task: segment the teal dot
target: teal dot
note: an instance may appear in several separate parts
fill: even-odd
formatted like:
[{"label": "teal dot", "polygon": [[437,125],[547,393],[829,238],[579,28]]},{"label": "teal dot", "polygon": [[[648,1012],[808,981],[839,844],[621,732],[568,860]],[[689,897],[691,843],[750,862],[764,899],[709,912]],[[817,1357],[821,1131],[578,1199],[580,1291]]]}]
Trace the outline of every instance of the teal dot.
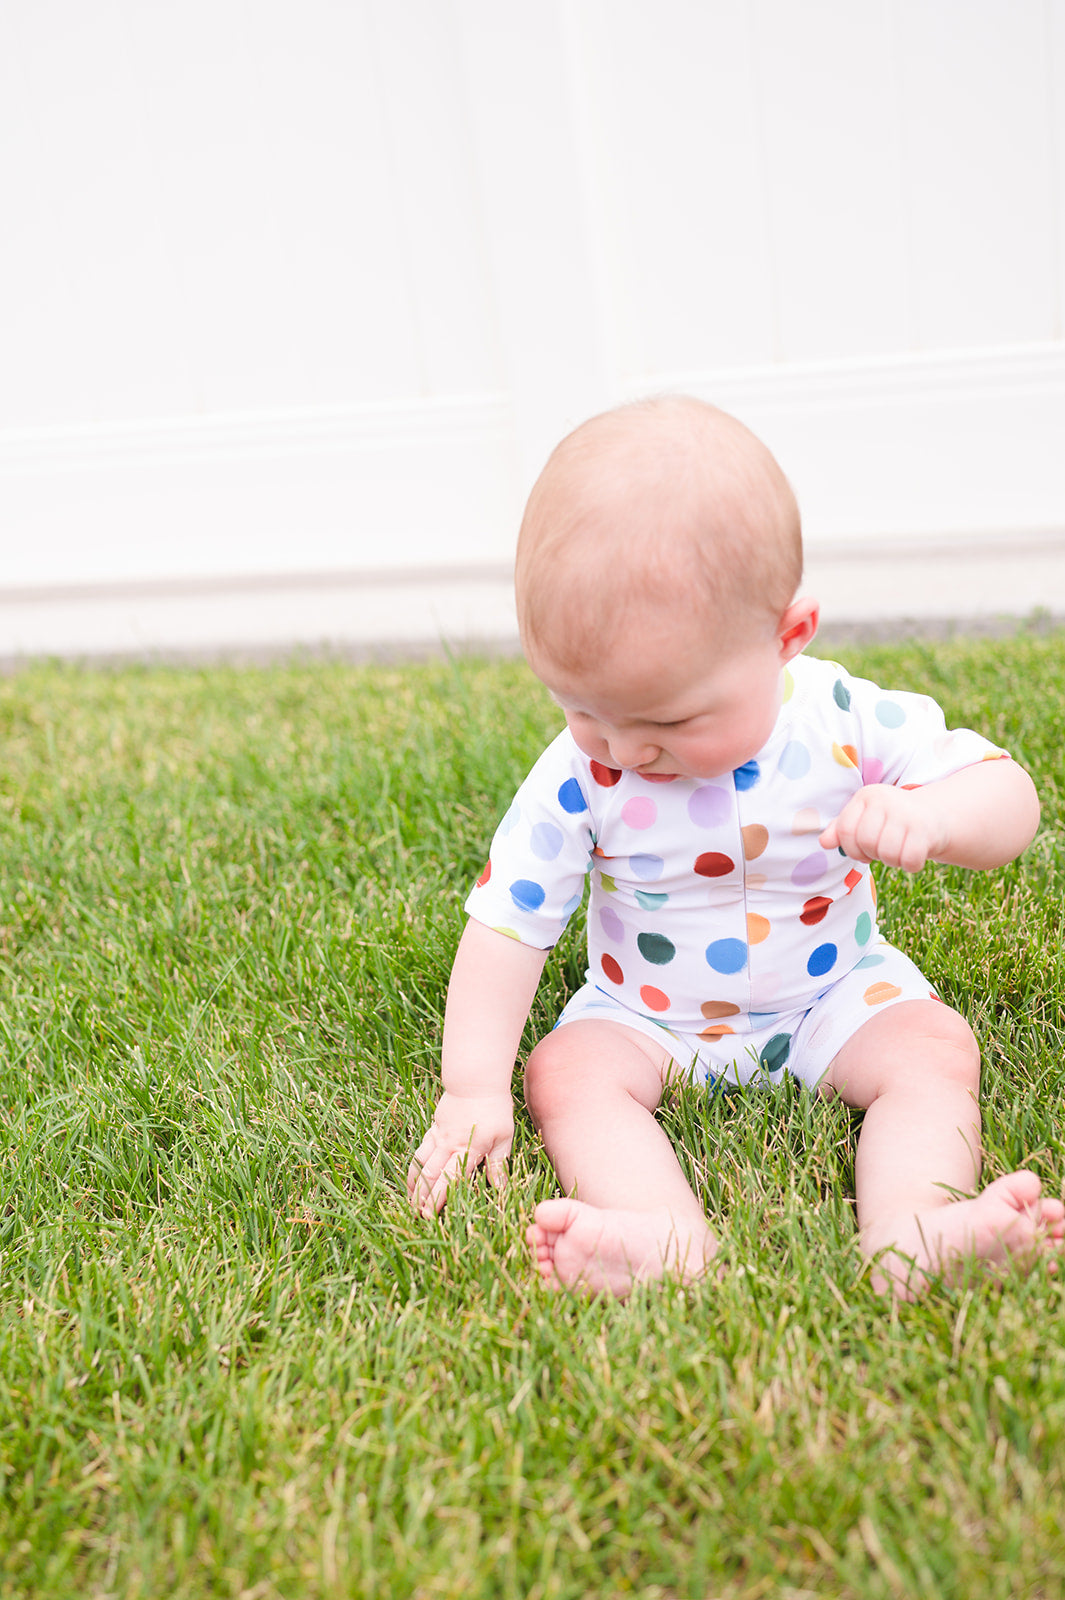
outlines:
[{"label": "teal dot", "polygon": [[791,1035],[784,1033],[780,1033],[771,1037],[762,1049],[759,1058],[760,1065],[768,1072],[773,1073],[779,1071],[785,1063],[790,1052]]},{"label": "teal dot", "polygon": [[850,709],[851,701],[851,696],[849,691],[840,679],[837,679],[833,687],[833,697],[837,705],[845,711]]},{"label": "teal dot", "polygon": [[903,707],[896,702],[885,699],[878,702],[875,708],[875,714],[878,721],[884,726],[892,729],[901,726],[906,719],[906,713]]},{"label": "teal dot", "polygon": [[871,953],[864,956],[856,963],[855,970],[862,969],[866,969],[878,966],[884,963],[886,958],[881,954]]},{"label": "teal dot", "polygon": [[706,959],[713,970],[724,975],[732,975],[742,970],[747,963],[747,946],[744,942],[734,938],[726,938],[712,942],[705,951]]},{"label": "teal dot", "polygon": [[669,896],[663,892],[653,892],[645,890],[635,890],[635,898],[637,903],[643,910],[656,910],[667,903]]},{"label": "teal dot", "polygon": [[855,940],[861,946],[867,944],[871,936],[872,930],[872,920],[869,912],[863,912],[858,917],[855,927]]},{"label": "teal dot", "polygon": [[637,944],[639,951],[648,962],[655,965],[665,965],[672,961],[676,953],[675,945],[663,935],[651,932],[643,932],[638,935]]}]

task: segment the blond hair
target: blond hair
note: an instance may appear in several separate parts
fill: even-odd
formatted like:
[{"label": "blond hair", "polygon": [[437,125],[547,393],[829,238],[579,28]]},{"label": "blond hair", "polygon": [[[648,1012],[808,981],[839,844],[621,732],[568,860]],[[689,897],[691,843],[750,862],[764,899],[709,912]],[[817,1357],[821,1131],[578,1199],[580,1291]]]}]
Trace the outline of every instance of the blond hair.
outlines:
[{"label": "blond hair", "polygon": [[715,407],[687,396],[667,396],[623,406],[590,419],[565,438],[553,452],[530,495],[519,535],[515,579],[519,623],[526,648],[547,650],[558,664],[573,668],[608,647],[635,616],[657,612],[662,619],[693,617],[713,632],[761,615],[774,626],[794,596],[803,570],[800,522],[794,495],[774,456],[743,424]]}]

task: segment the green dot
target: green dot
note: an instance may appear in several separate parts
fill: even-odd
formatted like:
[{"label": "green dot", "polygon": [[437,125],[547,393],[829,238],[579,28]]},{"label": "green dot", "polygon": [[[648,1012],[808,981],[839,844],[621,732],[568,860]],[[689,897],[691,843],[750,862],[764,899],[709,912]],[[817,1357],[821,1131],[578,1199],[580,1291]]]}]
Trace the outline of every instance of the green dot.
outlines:
[{"label": "green dot", "polygon": [[872,929],[872,920],[869,912],[863,912],[858,917],[855,927],[855,934],[856,942],[861,946],[866,945],[871,937]]},{"label": "green dot", "polygon": [[676,953],[675,945],[663,935],[644,931],[637,936],[637,944],[639,951],[648,962],[655,965],[665,965],[672,961]]}]

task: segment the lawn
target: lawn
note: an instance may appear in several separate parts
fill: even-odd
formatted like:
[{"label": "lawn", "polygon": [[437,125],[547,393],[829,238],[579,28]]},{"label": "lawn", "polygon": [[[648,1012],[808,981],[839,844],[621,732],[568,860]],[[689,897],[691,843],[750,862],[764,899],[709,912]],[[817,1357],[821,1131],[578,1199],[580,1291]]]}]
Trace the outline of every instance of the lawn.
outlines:
[{"label": "lawn", "polygon": [[[520,664],[461,662],[391,668],[296,662],[258,670],[32,668],[1,682],[0,869],[0,1597],[462,1597],[941,1597],[988,1600],[1065,1596],[1065,1288],[1045,1267],[997,1287],[978,1279],[891,1311],[866,1283],[852,1233],[852,1118],[802,1092],[677,1095],[663,1114],[728,1243],[731,1272],[721,1284],[641,1290],[625,1306],[550,1296],[532,1280],[522,1228],[553,1175],[522,1111],[509,1188],[501,1198],[473,1184],[433,1223],[412,1215],[402,1179],[435,1097],[442,1004],[466,888],[481,866],[497,816],[559,717]],[[1064,969],[1061,951],[1065,634],[839,651],[849,669],[939,696],[951,721],[978,726],[1029,764],[1044,799],[1043,829],[1021,862],[988,877],[932,867],[915,879],[880,873],[884,924],[971,1019],[984,1045],[988,1176],[1027,1161],[1060,1193]],[[544,1027],[582,971],[577,938],[553,955],[529,1035]]]}]

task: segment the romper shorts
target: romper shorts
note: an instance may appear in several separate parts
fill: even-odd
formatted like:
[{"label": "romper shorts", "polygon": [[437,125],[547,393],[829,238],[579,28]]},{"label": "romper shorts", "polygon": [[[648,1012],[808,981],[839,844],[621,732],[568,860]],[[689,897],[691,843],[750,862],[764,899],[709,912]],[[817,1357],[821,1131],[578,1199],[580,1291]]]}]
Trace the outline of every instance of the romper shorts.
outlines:
[{"label": "romper shorts", "polygon": [[903,1001],[940,999],[918,968],[905,954],[881,939],[847,974],[831,984],[803,1011],[741,1014],[696,1033],[679,1032],[642,1013],[632,1011],[590,981],[574,994],[561,1013],[555,1028],[577,1021],[610,1021],[637,1031],[670,1051],[681,1076],[731,1088],[743,1087],[753,1082],[778,1085],[786,1072],[813,1090],[841,1048],[873,1015]]}]

